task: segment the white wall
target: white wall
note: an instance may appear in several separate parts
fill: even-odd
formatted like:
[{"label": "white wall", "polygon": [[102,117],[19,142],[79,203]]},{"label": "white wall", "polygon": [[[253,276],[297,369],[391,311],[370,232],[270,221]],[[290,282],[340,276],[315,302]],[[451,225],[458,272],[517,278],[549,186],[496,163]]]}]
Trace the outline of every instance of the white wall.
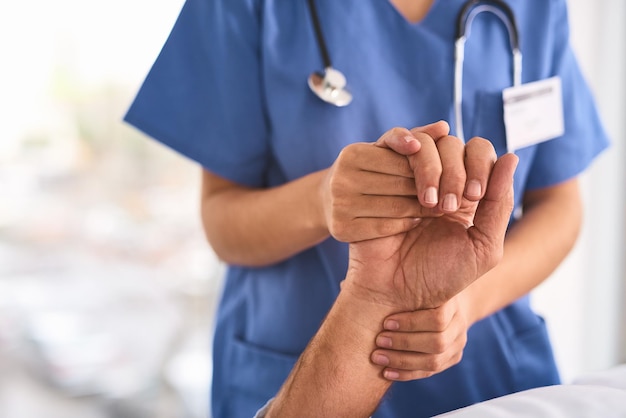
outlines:
[{"label": "white wall", "polygon": [[547,318],[556,354],[565,382],[592,371],[605,369],[626,360],[626,272],[625,265],[626,247],[624,243],[626,234],[626,174],[625,123],[626,107],[626,32],[623,23],[626,19],[626,3],[622,0],[569,0],[572,41],[582,68],[594,92],[603,119],[612,141],[612,148],[600,156],[582,180],[586,211],[584,227],[576,247],[565,262],[550,279],[534,292],[534,307]]}]

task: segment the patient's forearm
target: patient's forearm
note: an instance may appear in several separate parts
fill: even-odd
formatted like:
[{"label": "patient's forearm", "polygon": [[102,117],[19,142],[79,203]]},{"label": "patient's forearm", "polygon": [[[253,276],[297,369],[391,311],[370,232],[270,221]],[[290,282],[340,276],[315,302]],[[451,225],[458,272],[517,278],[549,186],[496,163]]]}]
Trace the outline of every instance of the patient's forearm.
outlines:
[{"label": "patient's forearm", "polygon": [[382,368],[371,363],[369,359],[374,347],[375,338],[382,328],[382,320],[390,313],[390,307],[381,306],[362,299],[353,297],[349,284],[346,284],[317,334],[311,341],[269,409],[266,418],[295,417],[369,417],[374,411],[391,383],[381,376]]}]

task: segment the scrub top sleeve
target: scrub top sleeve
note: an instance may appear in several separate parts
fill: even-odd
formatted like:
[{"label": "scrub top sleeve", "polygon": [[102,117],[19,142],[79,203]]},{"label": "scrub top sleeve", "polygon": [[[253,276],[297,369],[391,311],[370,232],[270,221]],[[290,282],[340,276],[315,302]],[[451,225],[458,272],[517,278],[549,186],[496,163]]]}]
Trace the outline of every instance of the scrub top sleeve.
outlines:
[{"label": "scrub top sleeve", "polygon": [[124,120],[150,136],[199,163],[211,172],[235,182],[252,187],[263,186],[269,158],[269,154],[261,72],[261,38],[260,7],[255,0],[187,0],[167,40],[126,115]]},{"label": "scrub top sleeve", "polygon": [[551,29],[555,31],[553,60],[551,76],[560,76],[562,81],[565,132],[563,136],[538,145],[536,155],[530,170],[527,185],[528,190],[548,187],[563,182],[576,176],[586,169],[597,155],[609,145],[609,140],[601,121],[590,89],[580,69],[569,41],[569,29],[566,5],[564,0],[552,1],[552,12]]}]

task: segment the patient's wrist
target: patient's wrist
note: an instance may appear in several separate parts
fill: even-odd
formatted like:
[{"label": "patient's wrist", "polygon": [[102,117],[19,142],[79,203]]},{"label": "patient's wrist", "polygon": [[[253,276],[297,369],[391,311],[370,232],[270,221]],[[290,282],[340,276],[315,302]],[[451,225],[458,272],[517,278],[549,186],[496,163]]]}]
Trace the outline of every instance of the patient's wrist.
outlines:
[{"label": "patient's wrist", "polygon": [[382,324],[384,319],[391,314],[404,311],[394,302],[393,297],[388,297],[383,294],[362,286],[348,278],[342,284],[341,292],[337,302],[341,304],[344,311],[348,314],[351,321],[362,327],[375,332],[380,332],[383,328]]},{"label": "patient's wrist", "polygon": [[395,280],[396,271],[378,271],[375,269],[367,269],[361,266],[358,268],[350,268],[345,281],[346,285],[350,283],[350,289],[352,296],[374,306],[379,307],[381,311],[386,311],[388,314],[402,312],[418,310],[422,308],[416,295],[406,291],[406,286],[402,286],[402,280]]}]

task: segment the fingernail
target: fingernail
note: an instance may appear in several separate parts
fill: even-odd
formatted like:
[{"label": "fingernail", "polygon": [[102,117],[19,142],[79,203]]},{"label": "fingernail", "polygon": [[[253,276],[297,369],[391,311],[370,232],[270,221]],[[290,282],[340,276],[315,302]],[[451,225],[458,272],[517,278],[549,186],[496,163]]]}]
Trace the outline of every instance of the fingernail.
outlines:
[{"label": "fingernail", "polygon": [[418,140],[415,137],[408,135],[403,138],[406,144],[413,142]]},{"label": "fingernail", "polygon": [[425,194],[425,202],[429,204],[437,204],[438,202],[438,198],[437,189],[434,187],[430,187],[426,189]]},{"label": "fingernail", "polygon": [[395,380],[399,378],[399,374],[398,372],[386,370],[385,372],[384,370],[384,377],[388,379],[389,380]]},{"label": "fingernail", "polygon": [[392,346],[392,342],[391,338],[382,336],[377,338],[377,345],[382,348],[391,348]]},{"label": "fingernail", "polygon": [[481,195],[482,189],[480,182],[476,180],[472,180],[468,183],[467,188],[467,195],[473,197],[478,197]]},{"label": "fingernail", "polygon": [[387,330],[395,330],[399,329],[399,322],[395,320],[386,320],[384,323],[384,328]]},{"label": "fingernail", "polygon": [[457,199],[456,195],[452,194],[447,194],[444,199],[443,205],[443,209],[446,211],[456,211],[458,207]]},{"label": "fingernail", "polygon": [[373,362],[378,365],[385,366],[387,366],[389,363],[389,358],[381,354],[375,354],[373,357]]}]

